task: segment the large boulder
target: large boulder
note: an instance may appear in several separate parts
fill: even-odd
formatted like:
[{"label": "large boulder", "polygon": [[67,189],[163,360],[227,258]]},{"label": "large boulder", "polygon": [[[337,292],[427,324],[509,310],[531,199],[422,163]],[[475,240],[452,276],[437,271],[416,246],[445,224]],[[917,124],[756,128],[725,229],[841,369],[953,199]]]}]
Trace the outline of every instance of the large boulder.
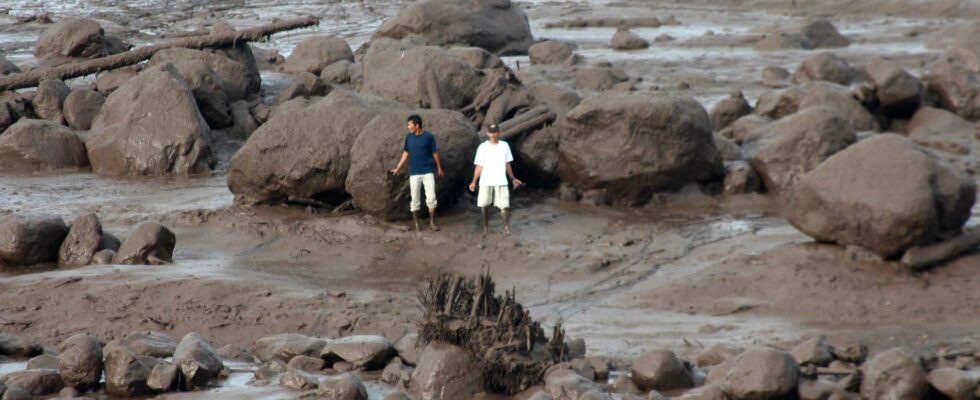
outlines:
[{"label": "large boulder", "polygon": [[787,218],[792,225],[817,240],[864,247],[883,257],[899,256],[908,247],[933,243],[941,232],[959,229],[970,216],[970,210],[975,201],[976,187],[974,182],[947,164],[935,160],[924,152],[909,139],[893,134],[880,134],[857,143],[831,157],[805,176],[794,186],[786,208]]},{"label": "large boulder", "polygon": [[849,63],[844,59],[831,52],[823,52],[813,56],[809,57],[802,62],[795,73],[794,80],[798,83],[806,83],[812,81],[826,81],[843,85],[848,85],[855,78],[856,73]]},{"label": "large boulder", "polygon": [[101,342],[94,337],[87,334],[77,334],[67,339],[59,346],[58,364],[61,376],[65,385],[83,390],[89,388],[97,386],[102,377],[103,365],[103,347]]},{"label": "large boulder", "polygon": [[132,264],[136,265],[169,263],[173,261],[173,253],[176,243],[176,237],[172,231],[159,223],[151,222],[144,222],[138,226],[122,243],[113,259],[114,264]]},{"label": "large boulder", "polygon": [[95,117],[105,102],[105,97],[97,91],[86,89],[72,91],[65,99],[63,106],[63,112],[65,120],[68,126],[75,130],[89,130]]},{"label": "large boulder", "polygon": [[368,400],[368,394],[365,386],[357,375],[350,373],[345,373],[340,375],[328,377],[320,381],[316,392],[318,398],[337,400]]},{"label": "large boulder", "polygon": [[607,93],[586,100],[566,115],[563,121],[564,128],[559,145],[560,157],[559,168],[561,180],[580,190],[605,190],[617,203],[637,205],[647,202],[654,191],[680,188],[689,183],[710,181],[720,179],[724,173],[721,157],[714,143],[708,114],[698,102],[690,98],[636,93]]},{"label": "large boulder", "polygon": [[196,59],[192,60],[183,60],[172,63],[191,90],[201,114],[211,129],[220,129],[230,127],[233,121],[230,113],[229,102],[220,78],[204,60]]},{"label": "large boulder", "polygon": [[[373,96],[341,90],[336,90],[322,100],[304,108],[276,115],[256,130],[232,159],[228,177],[228,188],[235,194],[237,202],[251,204],[272,204],[284,202],[290,197],[313,199],[329,203],[336,203],[347,198],[345,184],[351,164],[351,147],[365,125],[384,110],[397,107],[395,103]],[[404,132],[404,126],[399,126],[398,132]],[[378,132],[369,132],[373,136]]]},{"label": "large boulder", "polygon": [[505,65],[501,59],[482,48],[476,47],[452,47],[447,50],[463,59],[475,69],[492,69],[505,67]]},{"label": "large boulder", "polygon": [[861,398],[876,399],[911,400],[924,398],[929,388],[927,377],[920,358],[904,348],[894,348],[877,355],[861,366],[864,375],[860,387]]},{"label": "large boulder", "polygon": [[43,349],[41,345],[30,340],[24,337],[4,335],[0,333],[0,356],[32,357],[42,353]]},{"label": "large boulder", "polygon": [[930,150],[941,159],[948,161],[962,170],[975,174],[980,168],[980,161],[975,157],[976,151],[980,151],[980,137],[976,136],[977,129],[975,124],[949,111],[930,107],[921,107],[912,117],[905,128],[909,138],[918,144]]},{"label": "large boulder", "polygon": [[289,362],[293,357],[301,355],[307,356],[318,357],[325,346],[327,342],[322,339],[296,334],[280,334],[261,338],[255,341],[254,346],[254,351],[255,355],[258,359],[266,362],[276,360],[284,362]]},{"label": "large boulder", "polygon": [[73,221],[67,236],[60,245],[58,260],[59,264],[71,266],[87,265],[95,254],[101,250],[108,248],[114,251],[118,249],[109,237],[103,233],[102,226],[97,216],[93,212],[78,217]]},{"label": "large boulder", "polygon": [[164,358],[171,357],[176,349],[178,343],[174,339],[163,333],[155,332],[133,332],[117,342],[109,343],[122,346],[137,355],[158,358]]},{"label": "large boulder", "polygon": [[110,344],[105,347],[103,352],[104,358],[105,383],[106,391],[111,395],[123,397],[131,397],[149,394],[150,390],[146,382],[152,370],[158,362],[155,358],[138,355],[123,346]]},{"label": "large boulder", "polygon": [[93,171],[103,175],[163,175],[170,174],[183,175],[208,171],[215,162],[210,149],[210,129],[199,111],[191,90],[183,80],[173,65],[165,64],[145,71],[111,94],[96,117],[86,144]]},{"label": "large boulder", "polygon": [[106,38],[103,29],[96,20],[77,18],[64,18],[47,28],[40,36],[34,50],[34,56],[42,57],[51,55],[65,57],[96,58],[109,55]]},{"label": "large boulder", "polygon": [[321,352],[320,356],[325,360],[328,367],[339,361],[347,362],[356,368],[361,368],[370,370],[381,369],[395,356],[394,348],[391,342],[381,336],[360,335],[341,338],[330,341]]},{"label": "large boulder", "polygon": [[793,86],[785,89],[765,92],[758,98],[755,108],[755,113],[772,119],[778,119],[794,113],[798,110],[801,100],[808,95],[808,88],[801,86]]},{"label": "large boulder", "polygon": [[0,263],[15,265],[30,265],[57,261],[59,246],[68,233],[68,229],[61,217],[37,215],[32,216],[15,214],[0,217]]},{"label": "large boulder", "polygon": [[931,386],[951,400],[967,400],[976,399],[975,394],[980,382],[980,371],[974,370],[970,371],[966,371],[954,368],[946,367],[932,370],[927,376],[927,380]]},{"label": "large boulder", "polygon": [[642,389],[647,391],[651,390],[666,391],[683,388],[688,388],[693,386],[690,372],[683,363],[672,351],[664,349],[650,350],[633,362],[630,372],[633,382]]},{"label": "large boulder", "polygon": [[930,90],[937,95],[941,106],[969,120],[974,121],[980,119],[980,74],[967,68],[963,64],[945,59],[940,59],[929,66],[925,79]]},{"label": "large boulder", "polygon": [[436,47],[426,46],[417,46],[405,50],[369,52],[364,58],[364,75],[361,90],[388,99],[393,100],[413,108],[434,108],[459,109],[470,104],[477,94],[482,79],[473,67],[463,59],[450,51]]},{"label": "large boulder", "polygon": [[519,141],[513,147],[515,160],[514,165],[515,174],[521,179],[536,186],[547,187],[557,187],[559,182],[558,173],[560,127],[554,125],[535,131]]},{"label": "large boulder", "polygon": [[554,112],[560,117],[581,103],[582,99],[575,91],[566,89],[549,83],[536,83],[526,86],[532,98],[538,102],[544,103],[550,110]]},{"label": "large boulder", "polygon": [[346,189],[358,206],[367,213],[385,219],[406,218],[409,214],[409,180],[407,175],[390,176],[386,173],[397,164],[404,147],[406,119],[410,114],[418,114],[422,118],[424,128],[434,135],[445,176],[436,182],[438,201],[443,204],[451,203],[459,194],[471,175],[473,158],[478,142],[477,127],[460,112],[445,110],[389,110],[380,114],[365,126],[351,147],[351,165],[346,182]]},{"label": "large boulder", "polygon": [[0,170],[7,172],[27,172],[78,169],[88,167],[89,163],[85,145],[81,138],[68,128],[54,122],[43,120],[21,119],[6,130],[0,137]]},{"label": "large boulder", "polygon": [[847,37],[843,36],[831,22],[825,19],[816,18],[805,21],[798,26],[798,30],[814,48],[830,48],[845,47],[849,45],[850,41]]},{"label": "large boulder", "polygon": [[798,109],[802,110],[811,107],[823,107],[833,110],[846,120],[856,131],[880,131],[880,125],[873,115],[857,100],[851,94],[847,87],[827,82],[816,82],[811,85],[808,93],[800,101]]},{"label": "large boulder", "polygon": [[761,347],[748,349],[737,356],[727,373],[725,381],[722,388],[727,395],[736,400],[757,400],[782,399],[794,392],[797,386],[800,372],[795,360],[787,353],[774,349]]},{"label": "large boulder", "polygon": [[[57,369],[28,369],[9,373],[3,376],[3,381],[7,388],[7,393],[21,392],[29,396],[25,398],[36,398],[57,393],[65,386]],[[5,393],[4,400],[9,397]]]},{"label": "large boulder", "polygon": [[372,37],[372,41],[382,37],[400,39],[412,35],[421,35],[429,45],[463,44],[483,48],[497,55],[525,54],[533,43],[533,39],[527,17],[521,8],[507,0],[423,0],[411,4],[394,17],[380,26]]},{"label": "large boulder", "polygon": [[728,97],[721,100],[712,107],[709,113],[713,131],[717,132],[727,127],[740,118],[749,114],[753,111],[741,91],[735,91]]},{"label": "large boulder", "polygon": [[483,378],[482,369],[475,357],[466,350],[458,346],[440,342],[433,342],[426,347],[412,376],[410,386],[413,391],[419,394],[421,399],[430,400],[445,400],[470,398],[474,394],[483,390]]},{"label": "large boulder", "polygon": [[618,29],[611,39],[611,47],[616,50],[634,50],[645,49],[650,46],[648,41],[635,33],[625,29]]},{"label": "large boulder", "polygon": [[189,332],[179,343],[173,355],[173,361],[180,369],[184,384],[189,389],[205,387],[212,378],[218,377],[224,367],[223,362],[209,342],[196,332]]},{"label": "large boulder", "polygon": [[0,136],[10,126],[22,118],[35,118],[31,104],[32,94],[12,92],[2,92],[0,95]]},{"label": "large boulder", "polygon": [[291,73],[307,72],[319,75],[324,68],[340,61],[354,62],[353,52],[345,40],[336,36],[314,36],[303,40],[293,49],[283,66],[284,71]]},{"label": "large boulder", "polygon": [[563,42],[551,40],[547,40],[531,45],[528,51],[529,59],[531,64],[559,64],[564,63],[574,56],[571,45]]},{"label": "large boulder", "polygon": [[147,68],[168,63],[177,64],[182,61],[195,60],[204,61],[207,65],[217,76],[224,90],[229,103],[246,98],[249,93],[257,93],[261,87],[261,82],[256,74],[251,73],[249,66],[225,56],[224,54],[219,54],[198,50],[182,48],[172,48],[156,52],[146,65]]},{"label": "large boulder", "polygon": [[32,104],[34,111],[39,118],[58,123],[62,123],[64,119],[62,111],[64,101],[71,92],[70,88],[61,80],[53,79],[49,79],[41,81],[32,100]]},{"label": "large boulder", "polygon": [[136,77],[140,71],[139,66],[129,67],[116,69],[106,72],[98,76],[93,85],[96,91],[105,96],[107,96],[130,80]]},{"label": "large boulder", "polygon": [[595,91],[604,91],[616,88],[620,84],[628,84],[630,78],[623,69],[607,64],[596,64],[598,65],[580,67],[575,70],[573,74],[573,82],[574,86]]},{"label": "large boulder", "polygon": [[834,154],[844,149],[856,141],[856,134],[851,125],[834,111],[820,107],[802,109],[797,113],[760,128],[742,143],[741,158],[749,160],[752,166],[762,178],[765,186],[768,190],[779,191],[789,188],[807,173]]},{"label": "large boulder", "polygon": [[875,89],[875,94],[882,111],[885,116],[893,118],[906,118],[914,113],[919,107],[924,90],[924,86],[920,80],[909,73],[895,62],[880,58],[875,58],[864,68]]}]

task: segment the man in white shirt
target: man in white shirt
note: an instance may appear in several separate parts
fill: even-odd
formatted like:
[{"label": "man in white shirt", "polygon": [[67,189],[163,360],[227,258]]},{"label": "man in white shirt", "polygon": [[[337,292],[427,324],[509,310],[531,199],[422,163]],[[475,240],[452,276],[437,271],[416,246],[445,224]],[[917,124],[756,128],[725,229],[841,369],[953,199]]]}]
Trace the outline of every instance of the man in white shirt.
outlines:
[{"label": "man in white shirt", "polygon": [[513,158],[509,145],[504,141],[499,140],[500,133],[497,124],[490,124],[487,133],[489,139],[478,146],[474,163],[475,167],[473,179],[469,186],[471,192],[475,191],[479,180],[479,190],[477,204],[481,209],[484,235],[488,234],[488,208],[491,204],[500,209],[504,224],[504,233],[510,235],[509,220],[509,203],[508,176],[516,189],[524,183],[514,176],[511,166]]}]

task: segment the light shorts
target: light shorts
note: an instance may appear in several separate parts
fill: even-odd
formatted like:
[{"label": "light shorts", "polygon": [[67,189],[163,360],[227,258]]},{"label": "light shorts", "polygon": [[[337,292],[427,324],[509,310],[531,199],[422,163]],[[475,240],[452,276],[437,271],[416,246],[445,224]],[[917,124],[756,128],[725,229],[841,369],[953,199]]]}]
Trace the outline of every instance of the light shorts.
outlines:
[{"label": "light shorts", "polygon": [[477,203],[478,207],[485,207],[493,205],[500,209],[504,209],[509,208],[509,190],[507,185],[502,185],[498,186],[483,186],[479,187]]}]

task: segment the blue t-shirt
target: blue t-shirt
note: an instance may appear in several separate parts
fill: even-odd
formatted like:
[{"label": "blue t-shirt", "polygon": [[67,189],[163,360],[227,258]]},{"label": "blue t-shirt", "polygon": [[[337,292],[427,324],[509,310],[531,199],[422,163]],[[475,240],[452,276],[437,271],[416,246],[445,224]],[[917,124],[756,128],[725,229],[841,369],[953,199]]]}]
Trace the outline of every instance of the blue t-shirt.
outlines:
[{"label": "blue t-shirt", "polygon": [[433,134],[424,130],[422,134],[417,136],[412,133],[408,133],[405,139],[404,150],[409,153],[410,175],[422,175],[435,172],[435,163],[433,153],[437,152],[437,148],[436,141]]}]

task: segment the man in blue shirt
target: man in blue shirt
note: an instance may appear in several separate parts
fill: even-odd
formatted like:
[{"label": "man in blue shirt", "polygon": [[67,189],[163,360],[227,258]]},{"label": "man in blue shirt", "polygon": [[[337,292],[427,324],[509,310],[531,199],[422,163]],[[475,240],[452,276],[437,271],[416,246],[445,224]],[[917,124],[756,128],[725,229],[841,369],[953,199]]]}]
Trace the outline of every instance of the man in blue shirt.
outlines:
[{"label": "man in blue shirt", "polygon": [[403,152],[397,166],[390,171],[393,175],[397,175],[408,161],[410,169],[410,186],[411,200],[410,207],[416,232],[420,231],[418,216],[421,206],[421,187],[424,187],[427,207],[429,212],[429,220],[431,229],[435,231],[439,230],[435,223],[435,213],[437,205],[435,181],[436,174],[441,178],[444,174],[442,169],[435,138],[433,134],[424,130],[421,117],[417,115],[410,115],[407,120],[407,127],[410,132],[406,135]]}]

